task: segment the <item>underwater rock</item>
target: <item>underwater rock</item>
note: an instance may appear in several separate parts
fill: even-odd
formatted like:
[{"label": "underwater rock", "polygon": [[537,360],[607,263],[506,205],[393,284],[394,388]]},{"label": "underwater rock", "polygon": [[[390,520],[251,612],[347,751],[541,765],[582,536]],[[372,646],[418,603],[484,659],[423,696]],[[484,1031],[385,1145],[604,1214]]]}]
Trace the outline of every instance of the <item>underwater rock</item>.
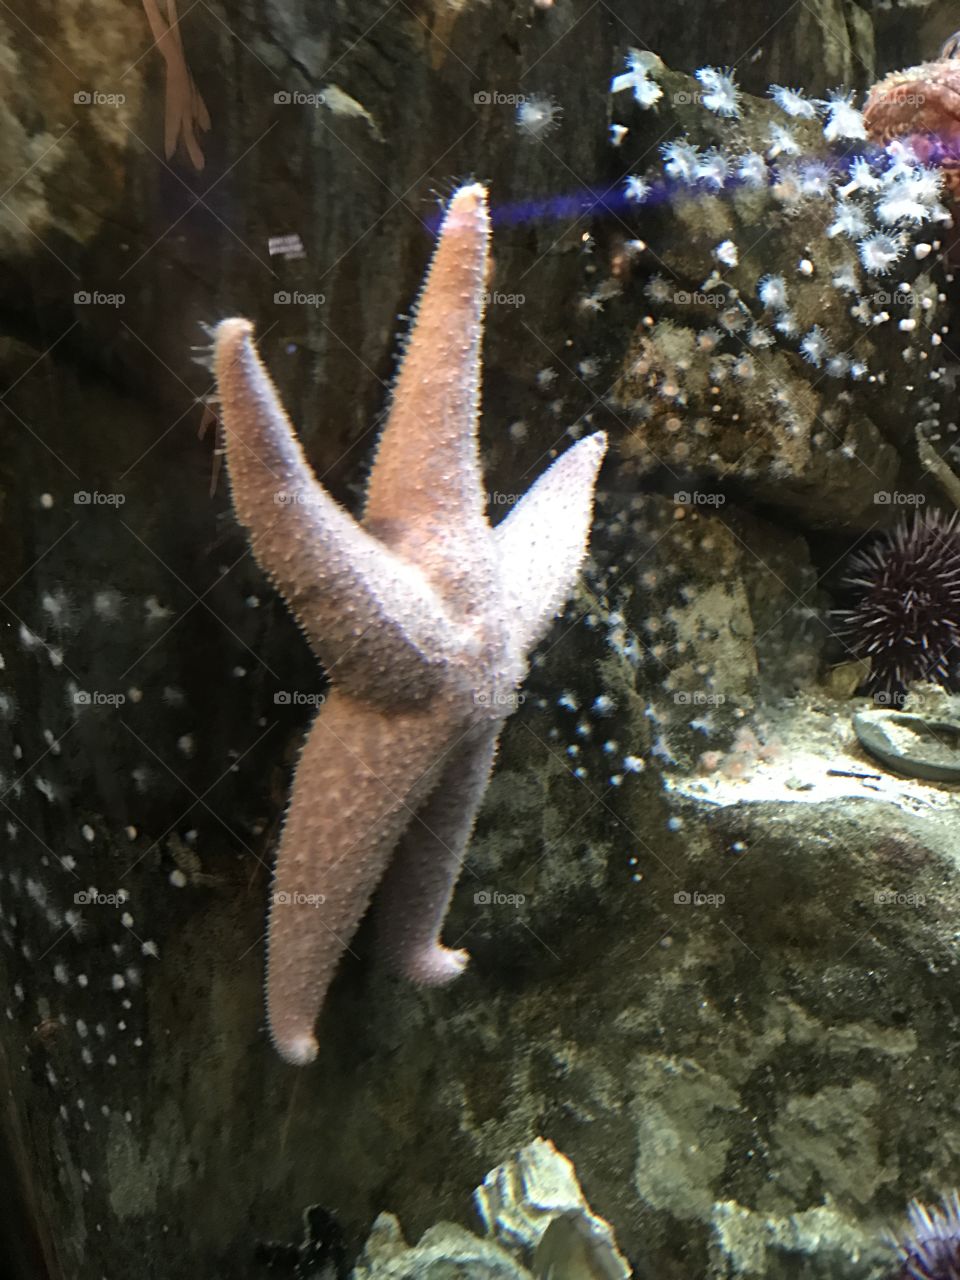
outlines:
[{"label": "underwater rock", "polygon": [[[632,741],[629,749],[637,755],[696,760],[701,751],[716,750],[758,704],[786,696],[815,683],[827,635],[823,620],[825,602],[805,541],[743,511],[714,490],[680,489],[673,496],[600,494],[593,535],[594,570],[588,575],[580,608],[594,641],[580,640],[596,664],[580,676],[579,710],[561,717],[560,745],[575,752],[580,777],[602,783],[616,778],[618,758],[603,750],[605,741],[621,740],[619,714],[612,710],[598,717],[589,711],[594,699],[610,699],[622,708],[630,697],[645,699],[647,727],[641,744]],[[548,694],[535,668],[531,689]],[[551,698],[562,707],[565,686],[562,681]]]},{"label": "underwater rock", "polygon": [[932,719],[913,713],[881,708],[857,711],[853,717],[853,725],[859,741],[867,752],[895,772],[908,776],[936,782],[960,782],[960,722]]},{"label": "underwater rock", "polygon": [[712,1249],[716,1267],[721,1273],[741,1277],[763,1277],[776,1272],[779,1259],[803,1258],[804,1276],[811,1280],[832,1280],[848,1271],[851,1257],[862,1264],[862,1274],[875,1276],[889,1270],[890,1251],[882,1242],[852,1227],[834,1207],[826,1205],[784,1217],[768,1217],[746,1209],[734,1201],[717,1204],[711,1224],[713,1234]]},{"label": "underwater rock", "polygon": [[378,1216],[352,1280],[473,1280],[630,1280],[631,1268],[618,1251],[611,1226],[592,1212],[579,1185],[572,1163],[548,1141],[538,1138],[489,1173],[473,1195],[487,1238],[482,1240],[459,1226],[444,1222],[428,1230],[415,1247],[406,1246],[396,1217],[387,1213]]},{"label": "underwater rock", "polygon": [[306,1280],[342,1280],[346,1273],[346,1260],[343,1236],[335,1216],[321,1205],[309,1205],[301,1214],[302,1232],[300,1241],[296,1243],[265,1241],[259,1244],[255,1254],[256,1260],[277,1274],[288,1274]]},{"label": "underwater rock", "polygon": [[494,1242],[482,1240],[464,1228],[451,1223],[441,1223],[425,1232],[416,1246],[407,1246],[395,1215],[382,1212],[375,1221],[369,1238],[352,1276],[352,1280],[532,1280],[531,1273]]},{"label": "underwater rock", "polygon": [[[630,693],[612,683],[613,654],[592,669],[584,641],[573,664],[551,653],[550,683],[564,690],[564,705],[524,709],[508,736],[472,857],[479,884],[526,893],[525,902],[507,908],[456,903],[451,925],[473,939],[483,1007],[491,998],[511,1037],[489,1036],[475,1011],[462,1009],[445,1028],[475,1065],[448,1083],[441,1109],[470,1143],[510,1134],[518,1110],[539,1126],[589,1174],[591,1203],[616,1226],[619,1242],[651,1274],[873,1280],[884,1271],[883,1224],[899,1214],[912,1176],[934,1189],[949,1179],[954,1124],[946,1146],[936,1139],[960,1079],[954,1055],[928,1053],[953,1015],[958,869],[955,834],[960,804],[953,794],[866,768],[847,715],[828,697],[767,698],[760,714],[741,705],[746,730],[765,722],[767,740],[709,770],[672,747],[679,731],[657,735],[664,705],[647,675]],[[527,759],[531,731],[558,751],[578,743],[584,802],[575,830],[549,816],[572,783],[560,757],[546,775]],[[602,769],[604,724],[620,748],[644,755],[647,769],[610,788]],[[664,558],[653,560],[638,547],[643,572],[675,558],[668,534],[651,519]],[[888,1100],[906,1090],[908,1106],[891,1109]],[[605,691],[618,705],[593,708]],[[508,1114],[498,1101],[507,1091],[513,1100]],[[505,937],[503,914],[518,918]],[[644,501],[644,524],[656,510]]]},{"label": "underwater rock", "polygon": [[[707,347],[716,347],[715,336],[666,320],[641,333],[617,392],[620,405],[631,414],[634,425],[623,445],[624,454],[646,468],[666,463],[683,474],[700,477],[700,487],[715,487],[726,482],[745,484],[759,500],[777,500],[802,509],[809,518],[820,523],[837,518],[839,494],[843,493],[851,511],[873,510],[876,492],[895,488],[899,465],[894,447],[884,442],[868,419],[842,412],[840,421],[783,352],[748,352],[744,354],[707,354]],[[869,468],[860,462],[869,457]]]},{"label": "underwater rock", "polygon": [[[642,476],[664,470],[710,485],[735,484],[755,501],[776,503],[800,513],[813,525],[851,527],[873,522],[892,491],[925,484],[915,457],[913,426],[923,420],[934,437],[946,416],[943,387],[945,302],[942,239],[952,219],[942,203],[943,177],[908,154],[895,165],[864,143],[864,125],[848,94],[815,103],[801,93],[774,85],[772,102],[739,94],[733,119],[708,106],[702,83],[664,68],[656,73],[662,98],[645,110],[613,94],[632,137],[638,172],[627,177],[625,191],[643,240],[631,242],[631,277],[642,285],[635,336],[613,396],[628,425],[621,448]],[[674,139],[662,145],[663,165],[642,168],[644,155],[673,123]],[[625,286],[625,307],[636,296]]]},{"label": "underwater rock", "polygon": [[474,1202],[486,1232],[506,1248],[518,1254],[533,1257],[533,1275],[565,1280],[628,1280],[632,1271],[618,1251],[611,1226],[592,1212],[577,1181],[573,1164],[548,1141],[539,1137],[502,1165],[488,1173],[474,1194]]},{"label": "underwater rock", "polygon": [[[562,928],[548,928],[548,910],[525,914],[530,930],[581,973],[553,974],[552,987],[511,1001],[511,1023],[543,1029],[515,1048],[498,1074],[520,1083],[516,1102],[533,1116],[543,1103],[536,1081],[552,1070],[564,1083],[569,1116],[556,1122],[601,1190],[603,1211],[631,1230],[631,1251],[660,1275],[685,1257],[693,1275],[726,1276],[726,1266],[706,1267],[701,1230],[720,1221],[718,1203],[736,1200],[722,1240],[741,1261],[735,1274],[787,1278],[803,1260],[804,1274],[865,1279],[876,1242],[870,1209],[880,1196],[891,1213],[897,1184],[908,1180],[909,1154],[896,1155],[896,1142],[916,1123],[923,1134],[939,1124],[946,1098],[942,1064],[920,1065],[936,1021],[947,1014],[955,908],[934,898],[951,866],[949,821],[933,825],[890,816],[897,789],[872,796],[869,781],[829,779],[828,768],[855,770],[856,762],[826,752],[819,760],[761,770],[751,786],[732,782],[715,792],[712,820],[675,793],[669,822],[689,849],[685,859],[663,820],[653,829],[654,805],[635,802],[624,823],[644,836],[637,857],[642,885],[621,879],[624,908],[620,920],[607,916],[611,952],[600,973],[586,973],[589,938],[570,911]],[[906,1088],[914,1098],[918,1069],[937,1096],[890,1129],[889,1097]],[[471,1126],[499,1122],[477,1076],[462,1080]],[[456,1025],[492,1069],[492,1054],[465,1018]],[[904,1010],[919,998],[935,1001],[928,1013],[901,1026]],[[729,1222],[731,1215],[748,1218],[755,1256]],[[918,971],[926,961],[935,967],[927,983],[917,985]],[[943,1156],[931,1180],[949,1176],[949,1155]],[[590,1023],[608,1028],[591,1049]],[[824,1212],[822,1185],[835,1200],[831,1213]],[[829,738],[829,717],[813,725]],[[939,853],[930,849],[939,825]]]}]

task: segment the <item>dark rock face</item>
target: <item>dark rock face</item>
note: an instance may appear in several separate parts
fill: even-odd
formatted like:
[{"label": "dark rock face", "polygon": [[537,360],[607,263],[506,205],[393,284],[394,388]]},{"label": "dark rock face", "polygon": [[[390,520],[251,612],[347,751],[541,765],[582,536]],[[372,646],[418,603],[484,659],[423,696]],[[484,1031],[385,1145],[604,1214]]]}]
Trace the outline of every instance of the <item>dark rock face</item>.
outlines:
[{"label": "dark rock face", "polygon": [[[675,498],[687,481],[653,434],[641,462],[626,416],[650,300],[624,283],[599,310],[581,304],[607,282],[634,223],[581,195],[619,187],[627,154],[609,146],[610,82],[630,45],[656,48],[678,93],[698,65],[736,63],[742,89],[865,87],[896,51],[907,62],[931,54],[933,14],[829,0],[807,5],[510,3],[192,8],[182,14],[182,56],[211,119],[187,152],[177,121],[200,119],[169,44],[155,49],[145,11],[116,1],[87,10],[44,3],[0,16],[5,191],[0,206],[0,279],[3,283],[0,646],[0,946],[4,1157],[0,1182],[21,1205],[6,1254],[14,1280],[306,1275],[347,1266],[382,1211],[395,1212],[413,1239],[444,1216],[466,1225],[469,1193],[491,1168],[541,1134],[572,1158],[586,1194],[642,1276],[869,1277],[884,1267],[878,1228],[953,1180],[958,1078],[956,797],[951,789],[886,775],[858,749],[845,702],[822,679],[835,654],[828,579],[879,487],[921,482],[894,349],[873,353],[891,367],[891,395],[857,405],[857,468],[829,466],[815,444],[776,472],[782,438],[743,396],[744,438],[755,456],[704,508]],[[325,1007],[323,1060],[307,1073],[282,1066],[262,1030],[262,942],[269,873],[292,764],[323,676],[254,565],[214,471],[204,324],[248,313],[320,477],[353,506],[396,355],[397,314],[408,312],[428,254],[436,197],[467,173],[490,181],[496,218],[482,434],[493,510],[526,487],[571,426],[609,425],[615,440],[583,593],[544,646],[508,733],[446,934],[474,957],[458,984],[429,994],[402,989],[369,961],[363,932]],[[705,231],[673,211],[649,242],[680,279]],[[553,95],[563,122],[541,140],[516,130],[516,95]],[[650,116],[650,144],[697,123],[666,108]],[[810,385],[798,356],[785,352],[769,378]],[[164,159],[165,92],[176,150]],[[562,217],[532,217],[571,195]]]}]

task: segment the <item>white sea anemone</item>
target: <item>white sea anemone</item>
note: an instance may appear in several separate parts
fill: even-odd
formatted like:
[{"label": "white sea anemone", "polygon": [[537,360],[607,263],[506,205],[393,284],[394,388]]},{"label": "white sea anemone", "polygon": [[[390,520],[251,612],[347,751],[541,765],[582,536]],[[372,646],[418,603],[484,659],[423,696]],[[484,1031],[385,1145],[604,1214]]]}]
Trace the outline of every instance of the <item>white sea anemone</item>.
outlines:
[{"label": "white sea anemone", "polygon": [[555,99],[546,95],[535,93],[526,98],[517,105],[515,120],[518,131],[528,138],[537,139],[544,137],[558,127],[563,115],[562,109]]},{"label": "white sea anemone", "polygon": [[823,105],[825,112],[825,124],[823,130],[824,137],[831,142],[843,139],[864,140],[867,136],[862,113],[852,105],[853,93],[836,90]]},{"label": "white sea anemone", "polygon": [[767,152],[767,158],[773,159],[781,155],[797,155],[801,153],[801,148],[792,132],[786,127],[776,123],[771,123],[768,134],[771,144]]},{"label": "white sea anemone", "polygon": [[627,199],[636,203],[641,203],[650,192],[650,184],[642,177],[638,175],[630,175],[625,179],[624,186]]},{"label": "white sea anemone", "polygon": [[769,93],[778,107],[791,116],[797,118],[812,119],[816,117],[816,104],[805,97],[803,89],[794,89],[774,84],[769,87]]},{"label": "white sea anemone", "polygon": [[632,90],[635,101],[643,108],[651,108],[663,95],[663,89],[650,77],[663,67],[662,60],[652,52],[630,49],[626,57],[627,71],[613,78],[611,82],[611,92],[615,93],[628,89]]},{"label": "white sea anemone", "polygon": [[763,156],[757,152],[751,151],[741,156],[738,164],[737,175],[740,181],[746,186],[752,188],[758,188],[767,187],[769,180],[769,169]]},{"label": "white sea anemone", "polygon": [[723,153],[715,148],[711,148],[701,156],[697,169],[697,177],[715,190],[723,188],[730,174],[730,165]]},{"label": "white sea anemone", "polygon": [[858,248],[861,261],[865,269],[872,274],[886,274],[899,260],[905,251],[901,235],[892,236],[884,233],[876,233],[860,241]]},{"label": "white sea anemone", "polygon": [[777,311],[785,311],[789,305],[786,284],[783,276],[777,275],[765,275],[758,283],[758,298],[766,309]]},{"label": "white sea anemone", "polygon": [[844,235],[854,239],[859,239],[867,235],[870,229],[869,223],[862,208],[856,204],[845,200],[839,200],[835,208],[834,220],[827,228],[826,233],[828,237],[832,238],[838,235]]},{"label": "white sea anemone", "polygon": [[739,90],[735,82],[731,69],[720,69],[713,67],[702,67],[695,72],[696,77],[706,91],[702,96],[703,106],[723,117],[736,117],[740,116],[739,97]]},{"label": "white sea anemone", "polygon": [[672,178],[691,184],[696,182],[699,174],[700,156],[697,147],[687,141],[675,140],[664,145],[661,150],[664,158],[664,171]]},{"label": "white sea anemone", "polygon": [[818,325],[814,325],[802,339],[800,345],[800,354],[809,362],[819,369],[830,354],[830,342],[824,330]]}]

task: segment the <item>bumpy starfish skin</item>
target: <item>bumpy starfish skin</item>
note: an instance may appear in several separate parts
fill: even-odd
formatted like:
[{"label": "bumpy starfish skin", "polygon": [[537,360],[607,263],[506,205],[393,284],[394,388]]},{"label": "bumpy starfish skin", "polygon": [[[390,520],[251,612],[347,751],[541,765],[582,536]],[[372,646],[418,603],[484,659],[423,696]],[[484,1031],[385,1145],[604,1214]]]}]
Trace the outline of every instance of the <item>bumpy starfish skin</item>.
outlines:
[{"label": "bumpy starfish skin", "polygon": [[468,955],[441,945],[441,928],[495,757],[498,736],[526,670],[528,656],[572,590],[586,549],[596,476],[607,442],[599,432],[564,453],[495,530],[488,525],[477,443],[481,344],[489,233],[485,188],[475,184],[456,191],[445,216],[372,470],[363,519],[359,524],[328,495],[311,471],[253,343],[248,320],[226,319],[217,329],[215,359],[233,501],[257,559],[283,595],[331,677],[333,689],[308,735],[296,772],[278,855],[268,940],[267,1012],[273,1043],[288,1062],[306,1065],[318,1055],[314,1027],[333,973],[380,881],[378,940],[393,967],[420,984],[441,984],[462,971]]}]

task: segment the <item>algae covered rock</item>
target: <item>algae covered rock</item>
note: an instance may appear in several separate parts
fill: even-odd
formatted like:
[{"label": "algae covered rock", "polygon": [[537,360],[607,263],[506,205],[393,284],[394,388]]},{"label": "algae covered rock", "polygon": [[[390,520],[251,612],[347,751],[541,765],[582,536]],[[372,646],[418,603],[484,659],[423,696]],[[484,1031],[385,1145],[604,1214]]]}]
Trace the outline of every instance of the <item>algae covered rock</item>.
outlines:
[{"label": "algae covered rock", "polygon": [[479,1239],[466,1229],[451,1223],[441,1223],[425,1232],[416,1246],[407,1246],[395,1215],[383,1213],[376,1220],[361,1257],[353,1274],[353,1280],[531,1280],[531,1274],[495,1243]]},{"label": "algae covered rock", "polygon": [[[642,476],[666,469],[710,488],[735,483],[755,500],[779,503],[817,525],[863,525],[896,488],[922,485],[911,432],[918,421],[936,435],[948,416],[943,338],[947,309],[944,240],[952,224],[939,171],[924,167],[907,149],[894,161],[869,144],[852,94],[834,93],[822,102],[777,86],[771,102],[740,93],[731,75],[707,67],[693,79],[645,62],[660,97],[642,103],[616,98],[635,171],[626,178],[627,215],[639,237],[620,248],[619,272],[636,313],[634,338],[612,398],[628,427],[621,445]],[[662,165],[650,166],[649,152],[667,130]]]},{"label": "algae covered rock", "polygon": [[379,1215],[352,1280],[606,1280],[630,1280],[631,1269],[617,1249],[611,1226],[592,1212],[578,1184],[573,1166],[548,1140],[536,1139],[488,1174],[473,1196],[485,1235],[481,1238],[452,1223],[441,1223],[426,1232],[415,1247],[406,1246],[397,1219],[391,1214]]}]

